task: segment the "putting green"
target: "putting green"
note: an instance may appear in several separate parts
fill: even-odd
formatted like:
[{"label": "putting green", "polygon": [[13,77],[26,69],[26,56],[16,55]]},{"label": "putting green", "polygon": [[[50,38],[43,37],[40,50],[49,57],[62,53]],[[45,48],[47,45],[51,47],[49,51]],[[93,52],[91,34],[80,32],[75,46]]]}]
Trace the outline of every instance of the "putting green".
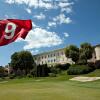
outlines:
[{"label": "putting green", "polygon": [[50,78],[42,78],[40,79],[19,79],[11,80],[7,82],[3,83],[0,83],[0,100],[100,100],[100,80],[93,82],[86,82],[86,83],[71,81],[65,80],[61,80],[63,81],[54,79],[53,80]]}]

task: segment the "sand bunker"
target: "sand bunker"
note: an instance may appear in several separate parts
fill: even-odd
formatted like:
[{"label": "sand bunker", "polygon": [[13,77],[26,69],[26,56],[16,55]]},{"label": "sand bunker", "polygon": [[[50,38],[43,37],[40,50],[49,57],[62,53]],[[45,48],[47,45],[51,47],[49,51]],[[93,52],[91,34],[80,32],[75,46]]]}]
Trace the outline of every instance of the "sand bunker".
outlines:
[{"label": "sand bunker", "polygon": [[79,77],[75,77],[69,80],[73,80],[83,82],[93,81],[98,80],[100,79],[100,77],[89,77],[77,76]]}]

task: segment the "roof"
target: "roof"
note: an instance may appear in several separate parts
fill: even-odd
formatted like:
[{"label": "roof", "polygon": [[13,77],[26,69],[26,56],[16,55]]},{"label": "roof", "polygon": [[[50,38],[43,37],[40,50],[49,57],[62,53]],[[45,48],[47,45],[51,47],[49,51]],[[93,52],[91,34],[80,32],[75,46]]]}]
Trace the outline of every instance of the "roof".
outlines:
[{"label": "roof", "polygon": [[[38,56],[51,53],[63,50],[66,48],[61,48],[59,49],[53,50],[46,52],[40,53],[32,56]],[[100,47],[100,44],[93,46],[95,48],[96,47]]]},{"label": "roof", "polygon": [[63,50],[66,48],[62,48],[60,49],[53,50],[46,52],[45,52],[38,54],[32,56],[38,56],[51,53]]}]

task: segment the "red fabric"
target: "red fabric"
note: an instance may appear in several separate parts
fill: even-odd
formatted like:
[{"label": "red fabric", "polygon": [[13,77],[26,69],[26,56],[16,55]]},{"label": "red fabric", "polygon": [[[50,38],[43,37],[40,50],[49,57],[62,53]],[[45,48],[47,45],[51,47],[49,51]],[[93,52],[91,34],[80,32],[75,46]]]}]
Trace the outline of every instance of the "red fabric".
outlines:
[{"label": "red fabric", "polygon": [[[25,38],[30,30],[32,29],[32,24],[31,20],[26,20],[12,19],[7,19],[5,20],[0,20],[0,46],[6,45],[12,42],[14,42],[17,38],[21,37],[21,38],[25,39]],[[14,25],[15,26],[12,25],[13,23]]]}]

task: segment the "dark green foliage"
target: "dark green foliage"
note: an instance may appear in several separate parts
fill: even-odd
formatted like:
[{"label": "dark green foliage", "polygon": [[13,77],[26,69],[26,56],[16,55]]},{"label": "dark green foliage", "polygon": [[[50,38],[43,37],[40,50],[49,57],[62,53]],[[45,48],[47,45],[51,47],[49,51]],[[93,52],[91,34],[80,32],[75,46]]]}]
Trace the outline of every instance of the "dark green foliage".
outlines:
[{"label": "dark green foliage", "polygon": [[31,74],[27,74],[27,77],[32,78],[34,76]]},{"label": "dark green foliage", "polygon": [[65,53],[66,57],[73,59],[71,60],[78,64],[83,65],[83,64],[87,64],[87,60],[93,57],[92,56],[94,50],[90,43],[82,43],[80,47],[80,49],[76,46],[75,45],[71,45],[69,46],[65,49]]},{"label": "dark green foliage", "polygon": [[74,45],[72,45],[68,46],[65,50],[65,53],[66,57],[71,58],[73,58],[71,59],[75,62],[77,62],[79,58],[79,48],[78,47]]},{"label": "dark green foliage", "polygon": [[54,73],[49,73],[49,76],[52,77],[56,77],[56,74]]},{"label": "dark green foliage", "polygon": [[86,64],[94,70],[97,69],[95,67],[95,63],[93,62],[89,62]]},{"label": "dark green foliage", "polygon": [[[11,57],[11,61],[10,65],[13,69],[13,72],[16,73],[17,73],[18,70],[23,71],[24,70],[26,75],[31,72],[29,71],[34,68],[33,67],[34,62],[32,54],[28,51],[22,51],[20,52],[15,52]],[[22,73],[21,71],[20,73]]]},{"label": "dark green foliage", "polygon": [[97,60],[95,63],[95,68],[100,69],[100,60]]},{"label": "dark green foliage", "polygon": [[33,70],[31,70],[31,74],[35,77],[47,77],[49,72],[50,72],[48,67],[46,63],[45,65],[41,65],[35,66]]},{"label": "dark green foliage", "polygon": [[19,66],[19,61],[18,52],[15,52],[11,57],[11,61],[10,66],[13,67],[13,70],[17,70]]},{"label": "dark green foliage", "polygon": [[52,67],[50,67],[50,73],[52,73],[57,74],[61,72],[60,68]]},{"label": "dark green foliage", "polygon": [[86,65],[87,63],[87,59],[84,53],[85,52],[81,52],[79,56],[78,64],[80,65],[84,65],[82,64]]},{"label": "dark green foliage", "polygon": [[64,64],[63,64],[61,68],[63,70],[67,70],[70,66],[70,64],[68,63]]},{"label": "dark green foliage", "polygon": [[8,78],[9,76],[9,79],[13,79],[17,76],[14,74],[9,74]]},{"label": "dark green foliage", "polygon": [[76,75],[85,74],[91,72],[93,69],[91,67],[84,65],[73,65],[70,67],[69,68],[67,71],[67,74],[72,75]]},{"label": "dark green foliage", "polygon": [[58,64],[53,67],[58,68],[61,70],[67,70],[69,68],[70,64],[68,63],[64,64],[60,65],[62,64]]},{"label": "dark green foliage", "polygon": [[88,59],[92,58],[93,50],[93,48],[90,43],[82,43],[80,47],[79,59],[79,63],[82,64],[86,64]]},{"label": "dark green foliage", "polygon": [[1,65],[0,67],[0,77],[4,77],[5,72],[3,67]]}]

